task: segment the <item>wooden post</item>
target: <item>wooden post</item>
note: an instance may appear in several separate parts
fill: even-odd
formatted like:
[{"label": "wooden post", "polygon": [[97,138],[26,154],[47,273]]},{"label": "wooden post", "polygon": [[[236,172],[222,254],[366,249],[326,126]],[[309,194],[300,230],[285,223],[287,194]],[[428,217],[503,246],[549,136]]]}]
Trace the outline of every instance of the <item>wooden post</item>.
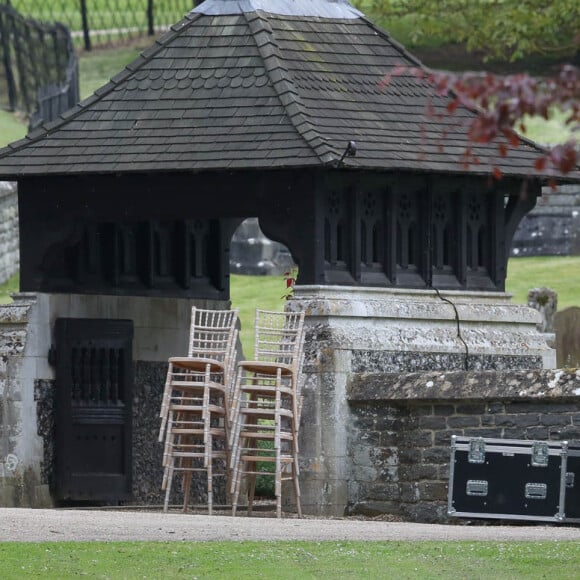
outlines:
[{"label": "wooden post", "polygon": [[[12,62],[11,61],[11,53],[9,43],[10,33],[8,13],[4,12],[3,14],[0,14],[0,37],[2,44],[3,62],[8,93],[9,107],[9,111],[15,111],[17,107],[17,91]],[[12,18],[12,28],[14,28],[14,22]]]},{"label": "wooden post", "polygon": [[147,5],[147,11],[148,31],[148,35],[152,36],[153,34],[154,36],[154,0],[148,0]]},{"label": "wooden post", "polygon": [[80,4],[82,21],[83,33],[85,50],[90,51],[91,49],[91,43],[88,19],[87,5],[86,0],[80,0]]}]

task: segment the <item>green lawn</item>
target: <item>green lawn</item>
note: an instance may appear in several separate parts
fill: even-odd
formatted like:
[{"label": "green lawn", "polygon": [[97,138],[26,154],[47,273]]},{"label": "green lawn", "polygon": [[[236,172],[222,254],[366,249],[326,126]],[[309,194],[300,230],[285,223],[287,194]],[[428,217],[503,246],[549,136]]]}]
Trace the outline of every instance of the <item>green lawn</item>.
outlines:
[{"label": "green lawn", "polygon": [[12,301],[11,294],[19,290],[19,275],[18,273],[13,276],[5,283],[0,286],[0,304],[8,303]]},{"label": "green lawn", "polygon": [[253,357],[254,339],[254,315],[256,307],[264,310],[283,311],[285,302],[284,296],[286,289],[284,280],[282,276],[250,276],[232,275],[230,287],[232,306],[240,309],[239,313],[241,322],[240,340],[243,346],[245,359]]},{"label": "green lawn", "polygon": [[21,118],[14,114],[0,109],[0,148],[14,141],[21,139],[25,136],[27,129],[26,125]]},{"label": "green lawn", "polygon": [[53,543],[28,544],[8,543],[0,544],[1,577],[6,580],[37,577],[62,580],[81,577],[117,579],[155,579],[176,578],[199,579],[246,579],[260,578],[306,580],[311,579],[426,579],[455,580],[459,579],[482,580],[549,579],[564,580],[577,578],[580,565],[580,544],[576,542],[370,542],[216,542],[198,543],[186,542],[164,543]]},{"label": "green lawn", "polygon": [[[146,31],[148,22],[147,15],[148,0],[88,0],[86,3],[89,28],[93,30],[136,27]],[[11,5],[24,16],[31,17],[44,22],[61,22],[74,31],[82,31],[82,18],[79,0],[11,0]],[[154,0],[154,20],[156,25],[170,25],[180,20],[184,14],[193,8],[193,0]]]},{"label": "green lawn", "polygon": [[115,49],[95,49],[89,53],[82,53],[79,60],[80,91],[81,99],[85,99],[106,83],[132,61],[138,57],[140,53],[152,43],[152,39],[146,37],[141,39],[130,47],[119,47]]},{"label": "green lawn", "polygon": [[506,290],[514,294],[514,301],[518,303],[526,303],[528,289],[545,286],[554,289],[558,294],[558,308],[563,309],[570,306],[580,306],[580,256],[573,257],[545,257],[511,258],[508,263],[508,275],[506,283]]}]

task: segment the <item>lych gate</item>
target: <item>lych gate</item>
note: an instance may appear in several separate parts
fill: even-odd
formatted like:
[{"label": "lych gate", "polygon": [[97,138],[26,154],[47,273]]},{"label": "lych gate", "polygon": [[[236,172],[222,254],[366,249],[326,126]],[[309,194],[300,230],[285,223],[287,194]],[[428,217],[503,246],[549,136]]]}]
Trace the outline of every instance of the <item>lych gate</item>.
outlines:
[{"label": "lych gate", "polygon": [[[272,238],[287,244],[300,267],[299,284],[488,290],[504,290],[508,246],[521,214],[532,205],[531,199],[520,200],[518,183],[508,180],[491,186],[485,177],[414,175],[399,170],[393,173],[353,172],[332,167],[325,169],[278,170],[196,174],[60,176],[20,180],[21,251],[22,257],[21,288],[46,292],[165,296],[228,299],[228,254],[231,235],[244,217],[259,216],[262,229]],[[129,206],[118,201],[127,197]],[[39,197],[39,187],[47,193]]]},{"label": "lych gate", "polygon": [[[526,362],[540,367],[548,349],[533,334],[534,317],[511,310],[503,293],[509,245],[520,218],[534,206],[543,177],[531,174],[538,150],[525,141],[503,158],[495,145],[471,146],[479,162],[467,167],[459,159],[468,144],[459,120],[472,116],[469,110],[429,117],[427,107],[443,113],[449,101],[411,72],[393,78],[387,88],[380,82],[395,65],[420,66],[417,60],[345,1],[319,0],[307,2],[206,0],[104,87],[55,122],[41,127],[0,153],[0,177],[18,181],[21,231],[21,289],[47,294],[47,317],[130,318],[135,325],[135,380],[151,397],[152,378],[168,355],[184,351],[188,300],[225,305],[229,297],[229,242],[236,227],[247,217],[258,217],[265,235],[288,246],[299,267],[296,295],[289,308],[306,308],[311,326],[305,421],[312,430],[304,446],[305,509],[340,512],[348,502],[346,444],[339,432],[345,420],[340,415],[331,427],[323,406],[345,407],[344,381],[327,378],[348,371],[336,353],[348,351],[348,366],[369,359],[386,364],[385,351],[410,357],[392,368],[406,368],[413,355],[434,348],[452,367],[465,354],[489,362],[497,353],[507,367],[525,353]],[[420,316],[421,302],[433,303],[431,290],[454,291],[459,302],[480,304],[476,324],[500,319],[523,330],[529,343],[524,353],[506,346],[519,331],[500,331],[504,342],[465,353],[447,328],[457,315],[434,310]],[[360,345],[339,343],[350,331],[334,329],[333,315],[373,325],[374,339],[351,332]],[[140,471],[134,490],[138,500],[155,494]],[[411,320],[395,342],[387,334],[402,317]],[[430,319],[434,320],[432,343],[416,341]],[[492,180],[493,167],[502,171],[503,180]],[[438,331],[437,320],[447,321]]]}]

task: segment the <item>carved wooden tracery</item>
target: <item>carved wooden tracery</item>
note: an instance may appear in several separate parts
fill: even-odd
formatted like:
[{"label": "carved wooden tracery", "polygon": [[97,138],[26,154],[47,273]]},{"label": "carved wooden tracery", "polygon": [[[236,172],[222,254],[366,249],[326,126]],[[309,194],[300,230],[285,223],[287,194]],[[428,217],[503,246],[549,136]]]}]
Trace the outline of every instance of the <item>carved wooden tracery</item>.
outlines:
[{"label": "carved wooden tracery", "polygon": [[[534,204],[539,188],[529,187],[526,198],[519,196],[520,185],[514,182],[493,186],[484,178],[379,174],[362,175],[350,172],[304,172],[251,173],[174,179],[172,191],[166,191],[163,179],[102,178],[98,194],[82,180],[65,180],[38,197],[35,182],[20,184],[21,250],[21,288],[28,291],[150,295],[226,299],[229,295],[229,243],[234,230],[245,217],[258,217],[265,235],[288,246],[299,267],[298,284],[360,285],[380,287],[503,290],[509,245],[519,220]],[[115,203],[121,193],[128,195],[123,205]]]},{"label": "carved wooden tracery", "polygon": [[486,289],[503,289],[504,280],[497,277],[498,268],[502,268],[506,256],[494,249],[494,244],[504,245],[504,226],[503,195],[496,191],[459,192],[455,190],[431,192],[428,188],[412,187],[405,189],[395,187],[358,191],[354,187],[335,188],[327,194],[324,212],[324,266],[326,283],[350,284],[379,285],[422,288],[426,287]]}]

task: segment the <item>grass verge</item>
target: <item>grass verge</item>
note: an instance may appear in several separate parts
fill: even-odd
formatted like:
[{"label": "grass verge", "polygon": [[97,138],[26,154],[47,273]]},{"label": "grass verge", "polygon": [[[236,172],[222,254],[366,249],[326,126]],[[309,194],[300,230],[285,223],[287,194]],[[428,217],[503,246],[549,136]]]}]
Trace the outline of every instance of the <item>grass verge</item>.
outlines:
[{"label": "grass verge", "polygon": [[254,317],[256,308],[274,311],[282,311],[284,307],[285,282],[282,276],[253,276],[231,275],[230,291],[232,306],[239,309],[239,313],[241,324],[240,337],[244,352],[244,358],[248,359],[253,357],[254,347]]},{"label": "grass verge", "polygon": [[149,37],[145,37],[137,40],[130,46],[123,46],[113,49],[101,49],[97,48],[90,52],[84,52],[80,55],[79,62],[80,92],[81,99],[85,99],[91,95],[99,88],[105,84],[114,76],[121,71],[131,62],[138,57],[140,53],[154,42],[153,38]]},{"label": "grass verge", "polygon": [[19,291],[19,273],[15,273],[5,284],[0,285],[0,304],[4,304],[12,302],[11,294]]},{"label": "grass verge", "polygon": [[64,579],[80,577],[122,579],[143,578],[203,578],[222,579],[237,578],[316,579],[343,578],[452,579],[463,578],[500,580],[554,578],[561,580],[576,578],[580,562],[580,544],[573,542],[510,543],[488,542],[224,542],[190,543],[78,543],[0,544],[0,558],[2,562],[2,578],[7,579],[40,576],[46,579]]},{"label": "grass verge", "polygon": [[26,135],[27,127],[25,121],[15,114],[4,110],[0,110],[0,148],[10,143],[21,139]]}]

